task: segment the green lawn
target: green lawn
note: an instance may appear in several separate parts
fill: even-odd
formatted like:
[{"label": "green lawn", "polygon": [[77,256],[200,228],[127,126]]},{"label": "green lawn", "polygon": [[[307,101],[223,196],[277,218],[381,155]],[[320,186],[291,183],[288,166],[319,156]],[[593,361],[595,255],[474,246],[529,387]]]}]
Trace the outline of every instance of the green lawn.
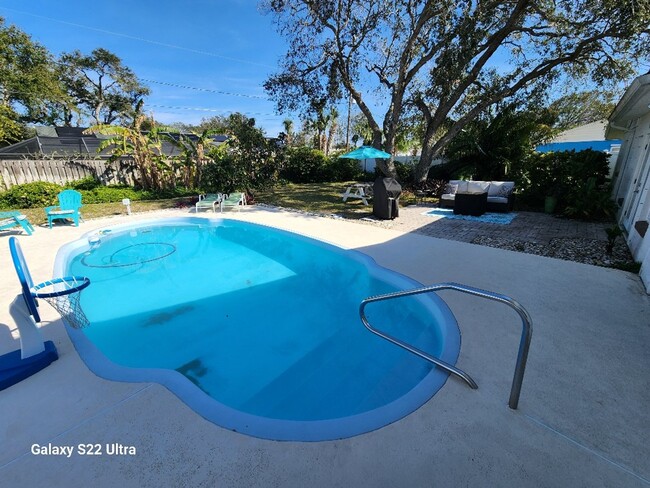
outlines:
[{"label": "green lawn", "polygon": [[[358,199],[349,199],[346,203],[342,202],[341,195],[352,182],[339,182],[335,183],[319,183],[279,185],[271,189],[255,191],[253,196],[255,203],[260,203],[322,214],[336,214],[346,218],[355,219],[363,218],[372,214],[372,204],[366,206]],[[176,199],[145,201],[132,201],[131,208],[134,213],[164,209],[188,207],[194,204],[191,198],[176,198]],[[115,203],[85,204],[82,209],[82,214],[85,220],[114,215],[126,215],[126,210],[120,201]],[[43,208],[32,209],[21,209],[33,225],[39,225],[47,222]],[[400,199],[400,204],[404,206],[415,202],[413,195],[407,192]]]},{"label": "green lawn", "polygon": [[[358,199],[350,199],[346,202],[342,201],[341,195],[352,182],[289,184],[277,186],[270,190],[255,192],[255,198],[256,202],[311,212],[327,214],[336,214],[346,218],[357,219],[368,216],[372,213],[372,204],[366,206]],[[405,192],[400,199],[401,206],[416,203],[413,195]]]},{"label": "green lawn", "polygon": [[[88,220],[106,216],[117,215],[126,215],[126,210],[124,205],[119,201],[114,203],[88,204],[83,205],[81,210],[84,220]],[[134,213],[187,206],[190,200],[183,198],[148,201],[132,201],[131,208]],[[30,209],[21,209],[21,212],[25,214],[33,225],[39,225],[47,222],[44,209],[40,208],[32,208]]]}]

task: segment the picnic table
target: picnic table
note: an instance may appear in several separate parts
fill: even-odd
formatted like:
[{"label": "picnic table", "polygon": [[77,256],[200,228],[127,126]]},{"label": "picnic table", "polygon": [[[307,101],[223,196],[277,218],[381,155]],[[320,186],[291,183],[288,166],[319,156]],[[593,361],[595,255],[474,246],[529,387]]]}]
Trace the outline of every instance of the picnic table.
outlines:
[{"label": "picnic table", "polygon": [[372,184],[368,183],[358,183],[347,187],[346,191],[342,194],[343,202],[346,202],[348,198],[361,199],[364,205],[368,205],[368,200],[372,198]]}]

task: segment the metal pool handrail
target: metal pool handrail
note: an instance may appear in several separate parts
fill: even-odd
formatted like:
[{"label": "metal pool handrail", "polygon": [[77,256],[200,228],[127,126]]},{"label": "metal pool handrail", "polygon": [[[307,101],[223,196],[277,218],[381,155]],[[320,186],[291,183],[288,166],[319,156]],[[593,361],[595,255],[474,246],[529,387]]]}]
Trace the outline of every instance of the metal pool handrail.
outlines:
[{"label": "metal pool handrail", "polygon": [[529,314],[518,302],[507,296],[456,283],[442,283],[411,290],[395,292],[366,298],[361,302],[359,310],[361,321],[369,331],[410,352],[424,359],[461,378],[473,389],[478,389],[477,385],[471,377],[461,370],[410,345],[394,337],[371,326],[365,315],[365,308],[368,303],[443,290],[454,290],[506,304],[517,312],[522,320],[522,331],[513,380],[508,405],[512,409],[517,409],[532,335],[532,321]]}]

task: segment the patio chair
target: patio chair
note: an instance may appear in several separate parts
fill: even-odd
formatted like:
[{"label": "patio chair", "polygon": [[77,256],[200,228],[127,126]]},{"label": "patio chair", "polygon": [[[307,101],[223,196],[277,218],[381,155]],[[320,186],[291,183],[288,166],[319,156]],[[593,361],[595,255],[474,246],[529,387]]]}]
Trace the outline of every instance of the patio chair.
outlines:
[{"label": "patio chair", "polygon": [[13,228],[19,226],[28,234],[26,235],[31,235],[34,229],[32,225],[26,216],[17,211],[8,211],[6,212],[0,212],[0,230],[5,230]]},{"label": "patio chair", "polygon": [[79,210],[82,206],[81,202],[82,194],[74,190],[65,190],[58,194],[59,205],[46,207],[45,212],[48,219],[49,228],[52,229],[52,221],[58,219],[73,219],[75,226],[79,226],[79,219],[84,220],[81,217]]},{"label": "patio chair", "polygon": [[228,207],[240,209],[240,205],[245,207],[246,203],[246,198],[244,193],[235,192],[228,195],[223,198],[220,205],[220,210],[222,213],[224,208]]},{"label": "patio chair", "polygon": [[213,194],[212,193],[205,194],[199,195],[199,200],[196,204],[196,208],[195,212],[199,213],[200,209],[209,209],[211,208],[213,212],[216,212],[216,207],[221,201],[224,196],[220,193]]}]

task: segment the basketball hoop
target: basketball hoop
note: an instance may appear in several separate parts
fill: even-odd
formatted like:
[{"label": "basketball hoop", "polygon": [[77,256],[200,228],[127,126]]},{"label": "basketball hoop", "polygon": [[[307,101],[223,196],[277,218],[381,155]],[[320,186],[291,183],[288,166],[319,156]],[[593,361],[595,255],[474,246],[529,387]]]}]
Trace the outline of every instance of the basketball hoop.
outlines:
[{"label": "basketball hoop", "polygon": [[74,277],[68,277],[58,278],[35,285],[31,288],[31,294],[36,298],[43,299],[53,307],[70,326],[78,329],[88,326],[89,322],[79,303],[80,297],[80,292],[90,284],[89,278],[85,277]]}]

